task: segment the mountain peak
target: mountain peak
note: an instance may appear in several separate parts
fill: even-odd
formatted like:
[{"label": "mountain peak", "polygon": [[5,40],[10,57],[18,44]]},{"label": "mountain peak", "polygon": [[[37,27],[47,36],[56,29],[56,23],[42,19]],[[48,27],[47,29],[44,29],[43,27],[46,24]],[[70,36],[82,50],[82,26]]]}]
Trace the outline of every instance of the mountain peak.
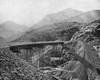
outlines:
[{"label": "mountain peak", "polygon": [[72,8],[67,8],[62,11],[76,11],[83,12]]},{"label": "mountain peak", "polygon": [[[66,8],[68,9],[65,9],[61,11],[49,14],[44,17],[44,19],[39,22],[38,25],[40,24],[40,26],[43,25],[41,26],[46,25],[54,23],[57,23],[65,20],[72,17],[82,14],[83,12],[76,10],[75,10],[71,8]],[[35,26],[36,26],[36,25],[35,24]]]}]

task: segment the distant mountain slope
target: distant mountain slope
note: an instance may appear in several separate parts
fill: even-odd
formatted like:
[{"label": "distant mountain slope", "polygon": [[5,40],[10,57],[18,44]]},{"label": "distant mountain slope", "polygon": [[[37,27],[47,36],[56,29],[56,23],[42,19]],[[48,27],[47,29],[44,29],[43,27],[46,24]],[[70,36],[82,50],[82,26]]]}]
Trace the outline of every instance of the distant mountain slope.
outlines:
[{"label": "distant mountain slope", "polygon": [[82,14],[83,12],[69,8],[64,10],[63,10],[59,12],[54,13],[46,15],[43,20],[42,20],[38,23],[32,26],[33,28],[35,27],[37,27],[35,28],[40,27],[44,25],[48,25],[53,23],[57,23],[72,17]]},{"label": "distant mountain slope", "polygon": [[16,39],[22,35],[27,29],[27,27],[23,25],[18,24],[12,21],[8,21],[6,22],[5,22],[1,24],[0,25],[0,36],[4,38],[8,41],[10,41]]},{"label": "distant mountain slope", "polygon": [[80,15],[70,18],[65,20],[65,22],[74,22],[87,23],[93,22],[94,20],[98,20],[100,17],[100,10],[91,10],[93,11],[89,11]]},{"label": "distant mountain slope", "polygon": [[0,37],[0,46],[1,46],[6,43],[6,40],[4,38]]},{"label": "distant mountain slope", "polygon": [[69,8],[70,9],[66,9],[62,11],[55,13],[50,14],[46,16],[43,20],[44,21],[48,21],[52,23],[52,22],[57,23],[55,22],[59,22],[66,19],[76,16],[82,14],[82,12],[80,11]]},{"label": "distant mountain slope", "polygon": [[[62,40],[69,40],[76,31],[78,31],[81,26],[85,24],[76,23],[72,22],[68,22],[66,23],[55,23],[57,24],[53,25],[54,24],[48,25],[44,27],[42,27],[38,29],[34,29],[21,36],[21,37],[15,40],[14,42],[20,42],[33,41],[31,42],[38,41],[50,41],[57,40],[62,37],[65,38]],[[45,29],[45,27],[47,27],[51,26],[50,27],[52,28],[47,28]]]}]

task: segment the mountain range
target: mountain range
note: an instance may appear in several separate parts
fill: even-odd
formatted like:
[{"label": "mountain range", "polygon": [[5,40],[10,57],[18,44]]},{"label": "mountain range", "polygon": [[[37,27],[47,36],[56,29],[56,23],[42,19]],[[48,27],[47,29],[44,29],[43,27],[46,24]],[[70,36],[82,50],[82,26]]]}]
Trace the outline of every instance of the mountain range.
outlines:
[{"label": "mountain range", "polygon": [[[50,40],[50,37],[52,38],[51,40],[54,40],[58,38],[56,38],[55,37],[56,34],[56,37],[59,37],[57,36],[61,31],[62,30],[68,31],[67,30],[70,26],[70,28],[73,27],[77,27],[79,28],[88,24],[94,21],[95,20],[96,20],[100,19],[100,10],[94,10],[86,12],[82,12],[75,10],[71,9],[70,11],[70,9],[66,9],[66,10],[52,14],[50,14],[45,17],[44,18],[44,19],[37,24],[33,25],[29,32],[26,33],[16,40],[17,41],[34,41],[43,40],[40,38],[44,38],[42,39],[47,40],[49,39],[45,39],[45,38],[49,37]],[[34,27],[39,27],[36,29],[32,28]],[[66,14],[67,17],[65,17]],[[60,19],[61,16],[61,21]],[[63,15],[64,13],[65,15]]]},{"label": "mountain range", "polygon": [[[56,36],[59,33],[60,33],[61,30],[66,30],[66,32],[69,27],[71,28],[72,27],[76,27],[80,28],[80,27],[88,24],[94,21],[95,20],[96,20],[100,19],[100,10],[94,10],[86,12],[83,12],[69,8],[64,10],[63,10],[59,12],[54,13],[46,15],[41,21],[36,24],[32,25],[30,29],[29,30],[26,26],[18,24],[12,21],[8,21],[1,24],[0,25],[0,37],[1,37],[7,41],[7,42],[14,41],[37,41],[35,40],[39,41],[36,39],[40,39],[40,41],[42,37],[47,37],[49,36],[49,38],[52,37],[50,38],[54,37],[52,38],[56,37],[53,35],[52,36],[49,34],[53,34],[53,32]],[[58,39],[56,38],[52,40]],[[43,40],[47,40],[49,39],[45,39]]]}]

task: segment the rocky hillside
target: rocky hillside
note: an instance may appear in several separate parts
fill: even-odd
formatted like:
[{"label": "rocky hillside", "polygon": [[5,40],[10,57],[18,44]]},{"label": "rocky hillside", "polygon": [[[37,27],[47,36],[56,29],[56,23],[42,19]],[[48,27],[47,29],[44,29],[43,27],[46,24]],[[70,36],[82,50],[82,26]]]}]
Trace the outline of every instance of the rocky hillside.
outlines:
[{"label": "rocky hillside", "polygon": [[0,49],[0,80],[40,80],[41,77],[43,80],[47,79],[47,76],[43,75],[43,73],[36,68],[31,65],[24,60],[17,56],[8,49],[6,48],[2,49]]}]

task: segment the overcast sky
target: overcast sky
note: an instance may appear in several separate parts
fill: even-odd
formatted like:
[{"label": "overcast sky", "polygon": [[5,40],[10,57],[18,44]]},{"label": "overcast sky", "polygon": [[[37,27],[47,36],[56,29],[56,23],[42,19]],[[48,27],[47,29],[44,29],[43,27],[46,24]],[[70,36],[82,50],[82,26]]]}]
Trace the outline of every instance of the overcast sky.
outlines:
[{"label": "overcast sky", "polygon": [[29,26],[30,26],[39,21],[46,15],[50,13],[56,12],[67,8],[71,8],[83,11],[86,11],[96,9],[100,9],[100,0],[0,0],[0,21],[1,23],[8,20],[11,20],[16,22],[22,24]]}]

